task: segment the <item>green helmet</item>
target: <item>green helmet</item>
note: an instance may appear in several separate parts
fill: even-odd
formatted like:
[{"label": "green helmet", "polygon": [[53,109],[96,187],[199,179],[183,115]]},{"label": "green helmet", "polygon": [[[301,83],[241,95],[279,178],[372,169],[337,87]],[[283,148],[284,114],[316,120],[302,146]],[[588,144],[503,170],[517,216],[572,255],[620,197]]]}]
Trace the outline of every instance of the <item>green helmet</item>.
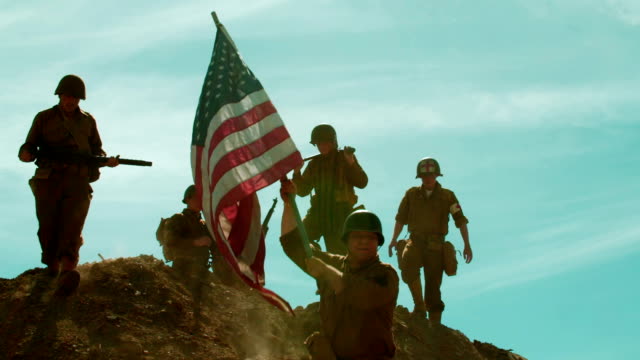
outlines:
[{"label": "green helmet", "polygon": [[83,81],[79,76],[75,75],[65,75],[60,81],[53,95],[67,95],[76,98],[85,100],[86,96],[85,85]]},{"label": "green helmet", "polygon": [[345,221],[342,236],[342,241],[346,243],[349,233],[352,231],[367,231],[376,233],[378,237],[378,246],[384,245],[384,237],[382,233],[382,226],[378,217],[372,212],[365,210],[357,210],[350,214]]},{"label": "green helmet", "polygon": [[319,142],[333,142],[337,144],[337,137],[335,129],[331,125],[327,124],[319,124],[312,130],[310,143],[315,145]]},{"label": "green helmet", "polygon": [[428,157],[421,159],[417,166],[416,173],[416,178],[418,178],[422,175],[430,174],[434,174],[436,176],[444,176],[441,172],[439,163],[435,159]]},{"label": "green helmet", "polygon": [[182,202],[186,204],[188,199],[189,199],[196,194],[196,189],[195,185],[191,185],[185,190]]}]

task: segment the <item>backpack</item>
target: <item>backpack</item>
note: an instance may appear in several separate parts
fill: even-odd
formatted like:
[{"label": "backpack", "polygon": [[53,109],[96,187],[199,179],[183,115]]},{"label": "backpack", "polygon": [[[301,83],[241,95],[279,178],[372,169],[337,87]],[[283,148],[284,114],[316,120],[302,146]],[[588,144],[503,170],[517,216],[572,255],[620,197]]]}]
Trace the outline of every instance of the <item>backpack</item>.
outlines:
[{"label": "backpack", "polygon": [[166,246],[168,239],[168,225],[170,218],[161,218],[160,222],[156,231],[156,238],[160,245],[163,249],[163,255],[166,262],[174,261],[175,256],[170,246]]}]

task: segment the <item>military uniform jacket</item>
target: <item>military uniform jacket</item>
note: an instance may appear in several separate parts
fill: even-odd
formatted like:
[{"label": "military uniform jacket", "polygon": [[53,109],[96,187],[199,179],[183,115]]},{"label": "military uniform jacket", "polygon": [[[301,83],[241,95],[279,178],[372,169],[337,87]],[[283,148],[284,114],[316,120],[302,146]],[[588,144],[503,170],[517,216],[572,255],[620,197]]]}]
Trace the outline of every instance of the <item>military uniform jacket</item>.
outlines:
[{"label": "military uniform jacket", "polygon": [[[398,294],[398,275],[391,265],[382,263],[377,256],[367,264],[358,269],[351,269],[347,257],[314,250],[314,256],[342,272],[346,288],[337,296],[328,283],[319,280],[320,300],[320,312],[323,334],[328,338],[337,357],[345,359],[367,359],[371,360],[390,359],[395,355],[395,346],[392,333],[392,322]],[[280,238],[285,253],[306,273],[305,255],[297,229]]]},{"label": "military uniform jacket", "polygon": [[209,252],[208,247],[198,247],[193,244],[194,240],[202,236],[210,236],[206,225],[199,212],[194,211],[186,207],[182,212],[174,215],[169,219],[166,226],[167,230],[167,239],[165,245],[171,248],[176,256],[208,256]]},{"label": "military uniform jacket", "polygon": [[325,213],[325,209],[329,211],[334,203],[346,203],[352,206],[358,201],[354,191],[354,186],[360,188],[365,188],[368,182],[368,177],[357,161],[353,165],[349,165],[346,160],[342,151],[332,151],[331,153],[310,160],[302,175],[296,175],[294,172],[293,181],[297,188],[297,194],[304,197],[310,194],[312,190],[315,190],[317,200],[312,198],[312,206],[315,206],[320,213]]},{"label": "military uniform jacket", "polygon": [[45,169],[55,168],[60,165],[54,160],[46,156],[46,151],[59,152],[66,152],[87,155],[102,156],[107,155],[102,148],[102,143],[97,128],[96,122],[92,115],[78,108],[73,116],[69,118],[65,117],[58,104],[51,108],[38,113],[33,122],[25,142],[19,150],[26,149],[31,153],[35,155],[40,152],[35,164],[40,168]]},{"label": "military uniform jacket", "polygon": [[404,225],[408,225],[408,229],[411,234],[432,235],[446,235],[448,232],[449,215],[453,217],[455,224],[458,228],[463,225],[468,223],[468,219],[464,215],[456,197],[452,191],[444,188],[437,182],[435,187],[431,195],[427,197],[425,189],[421,186],[410,188],[406,193],[400,204],[396,217],[396,221]]}]

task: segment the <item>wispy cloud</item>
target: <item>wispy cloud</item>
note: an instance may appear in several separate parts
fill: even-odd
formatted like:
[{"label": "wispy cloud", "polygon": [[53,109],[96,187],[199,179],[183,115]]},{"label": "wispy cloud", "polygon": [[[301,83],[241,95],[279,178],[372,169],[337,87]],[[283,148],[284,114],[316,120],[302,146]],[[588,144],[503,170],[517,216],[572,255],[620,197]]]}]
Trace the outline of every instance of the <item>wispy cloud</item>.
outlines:
[{"label": "wispy cloud", "polygon": [[629,25],[634,26],[640,26],[640,2],[633,0],[608,0],[607,2],[612,10],[614,15],[623,22]]},{"label": "wispy cloud", "polygon": [[[49,64],[54,67],[70,66],[89,62],[121,58],[160,45],[183,40],[210,39],[214,31],[214,25],[209,13],[215,9],[223,23],[232,28],[236,37],[267,37],[332,32],[364,32],[377,28],[387,28],[390,24],[383,7],[378,6],[354,7],[342,2],[326,1],[310,4],[297,3],[290,0],[256,0],[244,2],[241,7],[231,0],[217,1],[214,9],[210,1],[194,0],[180,3],[168,2],[132,9],[126,4],[111,3],[90,4],[73,0],[63,8],[47,3],[41,3],[35,11],[33,4],[24,4],[0,16],[0,29],[6,30],[2,36],[3,46],[10,50],[31,49],[64,48],[67,53],[64,62]],[[122,5],[129,11],[121,12]],[[66,25],[71,22],[75,24],[71,27]]]},{"label": "wispy cloud", "polygon": [[[555,227],[548,228],[512,241],[519,248],[504,252],[501,257],[506,260],[499,262],[495,262],[478,270],[469,270],[457,282],[449,282],[447,291],[453,295],[462,298],[470,297],[478,294],[545,278],[587,266],[606,262],[623,255],[640,251],[640,226],[636,220],[631,217],[623,221],[599,222],[596,228],[584,218],[572,224],[562,224]],[[526,241],[533,237],[537,238],[536,242]]]},{"label": "wispy cloud", "polygon": [[12,26],[16,24],[23,23],[27,21],[32,19],[35,15],[33,11],[29,9],[7,9],[9,8],[3,10],[0,14],[0,30],[3,30]]},{"label": "wispy cloud", "polygon": [[[284,111],[290,118],[303,119],[309,124],[325,122],[330,119],[340,122],[341,132],[352,134],[361,133],[361,129],[369,129],[371,133],[393,133],[407,129],[414,131],[436,130],[479,131],[495,128],[574,127],[597,126],[623,120],[615,116],[617,108],[623,106],[635,106],[640,100],[640,96],[636,86],[628,85],[595,85],[589,86],[570,87],[552,86],[544,88],[526,88],[503,91],[491,91],[442,89],[447,96],[419,98],[411,94],[405,98],[398,96],[378,102],[359,100],[357,92],[352,93],[351,100],[341,100],[316,104],[290,104]],[[402,127],[397,126],[398,122],[403,123]]]},{"label": "wispy cloud", "polygon": [[610,18],[631,26],[640,26],[640,3],[635,0],[579,0],[556,2],[544,2],[532,0],[518,0],[518,4],[527,10],[531,15],[541,18],[564,17],[578,13],[583,13],[596,19]]},{"label": "wispy cloud", "polygon": [[[142,51],[159,44],[183,39],[206,38],[211,37],[214,27],[210,14],[212,2],[200,0],[186,2],[167,2],[131,10],[128,3],[119,5],[115,3],[90,4],[85,2],[71,2],[62,7],[46,3],[41,4],[37,11],[31,10],[32,4],[24,4],[25,9],[19,8],[12,11],[15,16],[0,16],[0,28],[5,23],[4,46],[11,49],[27,49],[35,47],[42,49],[64,47],[68,53],[67,60],[63,65],[76,64],[91,61],[117,58]],[[246,2],[240,7],[230,0],[215,3],[218,11],[225,21],[233,22],[245,19],[273,7],[281,6],[289,0],[258,0]],[[130,10],[122,13],[122,6]],[[37,16],[38,22],[30,21]],[[75,26],[67,26],[72,21]]]}]

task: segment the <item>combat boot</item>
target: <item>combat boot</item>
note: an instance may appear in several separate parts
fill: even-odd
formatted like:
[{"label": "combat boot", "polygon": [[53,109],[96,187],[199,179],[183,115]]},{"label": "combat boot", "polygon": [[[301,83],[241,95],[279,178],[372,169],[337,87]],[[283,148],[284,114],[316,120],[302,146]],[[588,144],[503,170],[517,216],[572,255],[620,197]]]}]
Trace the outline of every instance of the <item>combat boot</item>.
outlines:
[{"label": "combat boot", "polygon": [[414,305],[414,309],[411,315],[413,317],[422,319],[426,318],[426,307],[422,295],[422,289],[421,280],[422,279],[418,278],[408,285],[413,299]]},{"label": "combat boot", "polygon": [[47,266],[46,272],[48,276],[54,278],[57,276],[58,276],[60,269],[60,265],[58,261],[51,261]]},{"label": "combat boot", "polygon": [[80,280],[80,276],[79,272],[75,270],[69,271],[63,271],[60,275],[58,279],[58,286],[56,291],[56,295],[65,297],[73,294],[77,288],[79,284]]}]

